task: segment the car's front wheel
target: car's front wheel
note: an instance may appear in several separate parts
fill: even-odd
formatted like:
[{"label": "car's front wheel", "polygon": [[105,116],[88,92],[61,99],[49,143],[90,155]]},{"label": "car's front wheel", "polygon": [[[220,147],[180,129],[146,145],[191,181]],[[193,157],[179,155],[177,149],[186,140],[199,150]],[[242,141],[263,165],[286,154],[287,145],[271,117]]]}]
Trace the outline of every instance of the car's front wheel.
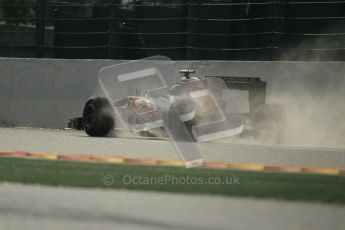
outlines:
[{"label": "car's front wheel", "polygon": [[114,114],[110,104],[106,97],[96,96],[88,99],[84,107],[83,114],[83,127],[86,133],[90,136],[95,136],[99,137],[101,136],[105,136],[110,133],[110,131],[114,129],[115,124],[114,119]]}]

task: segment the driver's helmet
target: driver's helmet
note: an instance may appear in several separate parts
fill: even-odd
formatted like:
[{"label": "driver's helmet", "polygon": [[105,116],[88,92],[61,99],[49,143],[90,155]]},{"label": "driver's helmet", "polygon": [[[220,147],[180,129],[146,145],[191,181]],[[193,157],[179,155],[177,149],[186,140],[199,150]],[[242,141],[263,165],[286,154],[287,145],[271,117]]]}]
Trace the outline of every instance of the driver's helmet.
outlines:
[{"label": "driver's helmet", "polygon": [[139,98],[134,101],[134,109],[136,113],[140,113],[151,112],[155,111],[155,107],[153,103],[148,99],[144,97],[143,98]]}]

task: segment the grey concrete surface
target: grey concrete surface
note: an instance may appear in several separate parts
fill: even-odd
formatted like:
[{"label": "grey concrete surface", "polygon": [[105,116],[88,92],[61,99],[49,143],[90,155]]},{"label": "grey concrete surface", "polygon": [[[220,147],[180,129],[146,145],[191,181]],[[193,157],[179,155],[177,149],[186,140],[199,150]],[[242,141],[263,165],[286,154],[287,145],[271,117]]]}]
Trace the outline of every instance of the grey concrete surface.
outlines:
[{"label": "grey concrete surface", "polygon": [[0,229],[10,230],[15,229],[120,229],[184,229],[189,230],[224,229],[259,229],[266,230],[287,229],[291,230],[304,229],[322,230],[326,229],[341,230],[345,227],[345,206],[327,204],[270,200],[247,198],[230,198],[206,195],[193,195],[135,191],[70,188],[0,183]]},{"label": "grey concrete surface", "polygon": [[87,98],[93,94],[97,81],[97,74],[99,69],[105,66],[115,63],[115,61],[99,60],[67,60],[14,59],[0,58],[0,104],[2,108],[0,114],[0,121],[8,125],[14,125],[40,127],[64,127],[68,118],[79,115],[83,109],[83,105]]},{"label": "grey concrete surface", "polygon": [[[178,156],[171,143],[165,140],[152,140],[143,138],[130,134],[120,134],[121,138],[107,137],[101,138],[89,137],[82,131],[23,128],[0,128],[0,151],[14,151],[19,150],[33,152],[45,152],[67,154],[113,155],[117,156],[138,157],[145,157],[161,159],[178,159]],[[315,148],[303,148],[280,146],[260,145],[240,144],[218,143],[203,143],[197,145],[204,159],[211,161],[242,162],[249,162],[298,165],[338,167],[345,168],[345,149]]]}]

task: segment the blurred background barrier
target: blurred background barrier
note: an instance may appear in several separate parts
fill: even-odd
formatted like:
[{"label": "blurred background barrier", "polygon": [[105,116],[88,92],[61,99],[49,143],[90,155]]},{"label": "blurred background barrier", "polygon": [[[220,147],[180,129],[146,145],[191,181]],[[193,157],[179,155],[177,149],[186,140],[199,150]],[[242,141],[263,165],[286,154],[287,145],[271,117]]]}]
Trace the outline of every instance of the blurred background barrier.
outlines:
[{"label": "blurred background barrier", "polygon": [[[36,59],[0,58],[0,106],[0,123],[5,125],[62,128],[67,126],[67,119],[81,115],[84,104],[88,97],[94,94],[97,84],[97,75],[100,68],[122,62],[121,60],[116,60]],[[343,116],[345,109],[343,101],[345,97],[345,65],[341,62],[290,62],[224,61],[178,61],[176,69],[190,67],[196,69],[197,76],[215,76],[219,75],[232,76],[258,77],[267,82],[267,103],[281,103],[286,109],[291,117],[292,127],[302,127],[307,124],[319,128],[325,126],[330,129],[335,130],[345,126]]]},{"label": "blurred background barrier", "polygon": [[294,1],[280,0],[258,0],[216,1],[176,0],[170,1],[154,0],[0,0],[0,56],[9,57],[85,58],[100,59],[136,59],[156,55],[164,55],[176,60],[292,60],[312,61],[345,60],[345,1],[298,0]]}]

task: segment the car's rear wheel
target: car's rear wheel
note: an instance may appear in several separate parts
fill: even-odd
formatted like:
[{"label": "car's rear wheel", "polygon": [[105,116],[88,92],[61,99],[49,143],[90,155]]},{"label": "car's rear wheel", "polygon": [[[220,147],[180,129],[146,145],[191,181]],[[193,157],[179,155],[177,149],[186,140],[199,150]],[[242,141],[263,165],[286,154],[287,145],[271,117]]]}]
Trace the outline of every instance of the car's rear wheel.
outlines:
[{"label": "car's rear wheel", "polygon": [[110,104],[106,97],[97,96],[95,97],[91,97],[86,103],[84,107],[83,114],[83,127],[86,133],[90,136],[95,136],[99,137],[108,135],[114,128],[115,123],[114,120],[114,114]]}]

